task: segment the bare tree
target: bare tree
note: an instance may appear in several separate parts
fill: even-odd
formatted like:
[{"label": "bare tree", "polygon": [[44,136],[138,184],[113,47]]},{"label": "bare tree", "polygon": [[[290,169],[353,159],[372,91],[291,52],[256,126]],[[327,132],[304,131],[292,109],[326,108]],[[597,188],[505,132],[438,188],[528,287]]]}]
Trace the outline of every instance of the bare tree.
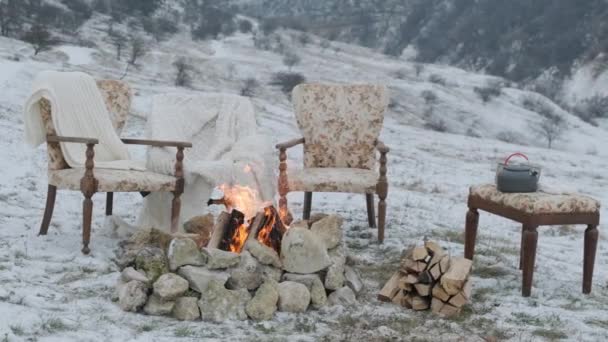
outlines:
[{"label": "bare tree", "polygon": [[147,53],[146,44],[143,38],[139,36],[132,36],[129,43],[130,43],[129,59],[128,63],[135,66],[138,59],[143,56]]},{"label": "bare tree", "polygon": [[111,34],[110,35],[110,39],[116,50],[116,59],[120,61],[121,59],[122,52],[127,42],[127,38],[124,35],[117,31],[113,30]]},{"label": "bare tree", "polygon": [[19,8],[20,10],[18,0],[0,0],[0,35],[5,36],[9,36],[13,31],[18,30],[19,26]]},{"label": "bare tree", "polygon": [[244,82],[243,86],[241,90],[241,94],[242,96],[251,97],[255,94],[256,90],[259,86],[259,82],[254,78],[250,77],[252,78],[247,78]]},{"label": "bare tree", "polygon": [[191,87],[192,83],[192,78],[190,73],[194,70],[193,66],[188,63],[185,57],[179,57],[173,64],[177,71],[176,75],[175,84],[176,86],[187,87]]},{"label": "bare tree", "polygon": [[292,52],[289,52],[284,56],[283,61],[284,65],[286,65],[289,69],[290,72],[293,67],[301,62],[301,58],[296,54]]},{"label": "bare tree", "polygon": [[45,26],[39,25],[33,25],[24,35],[22,39],[27,42],[33,45],[34,51],[34,55],[36,55],[40,52],[48,50],[53,46],[58,44],[58,40],[54,38]]},{"label": "bare tree", "polygon": [[565,131],[566,127],[566,123],[563,117],[554,113],[553,115],[545,116],[540,122],[536,124],[533,128],[540,137],[545,139],[547,143],[547,147],[551,149],[555,141],[561,139]]}]

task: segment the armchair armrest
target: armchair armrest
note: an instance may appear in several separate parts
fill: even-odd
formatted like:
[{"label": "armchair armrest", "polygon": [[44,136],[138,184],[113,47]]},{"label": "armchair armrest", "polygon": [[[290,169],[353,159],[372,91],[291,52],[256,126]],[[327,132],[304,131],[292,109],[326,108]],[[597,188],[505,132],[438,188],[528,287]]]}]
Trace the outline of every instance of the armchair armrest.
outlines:
[{"label": "armchair armrest", "polygon": [[62,142],[72,143],[93,144],[97,144],[99,143],[98,139],[93,138],[77,137],[71,137],[52,135],[47,135],[47,137],[46,141],[49,142],[57,142],[55,143]]},{"label": "armchair armrest", "polygon": [[387,153],[391,150],[382,142],[383,141],[377,140],[375,146],[376,144],[376,149],[381,153]]},{"label": "armchair armrest", "polygon": [[170,141],[150,140],[125,138],[127,139],[121,139],[123,143],[128,144],[140,145],[144,145],[158,147],[172,147],[191,148],[192,146],[191,142]]},{"label": "armchair armrest", "polygon": [[287,149],[293,147],[297,145],[302,144],[306,141],[305,140],[304,138],[297,138],[299,139],[294,139],[283,143],[277,144],[276,147],[278,149]]}]

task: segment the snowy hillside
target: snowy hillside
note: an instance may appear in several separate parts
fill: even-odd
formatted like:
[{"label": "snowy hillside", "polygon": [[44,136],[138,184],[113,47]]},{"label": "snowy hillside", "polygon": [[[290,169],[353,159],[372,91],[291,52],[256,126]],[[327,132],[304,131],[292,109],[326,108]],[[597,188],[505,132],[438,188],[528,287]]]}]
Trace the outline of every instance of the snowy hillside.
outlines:
[{"label": "snowy hillside", "polygon": [[[382,55],[364,48],[335,42],[323,48],[315,36],[305,47],[292,38],[294,32],[278,31],[281,38],[302,60],[292,71],[302,73],[309,82],[373,82],[390,86],[392,103],[381,137],[390,148],[387,238],[383,246],[376,243],[376,231],[366,229],[363,195],[315,195],[312,211],[337,212],[346,218],[346,240],[351,263],[362,272],[367,288],[359,308],[331,307],[305,315],[279,314],[275,320],[263,323],[184,323],[169,319],[124,313],[109,300],[118,271],[110,258],[124,232],[115,235],[103,221],[103,196],[95,196],[92,253],[88,257],[80,254],[81,195],[75,192],[60,192],[48,237],[37,237],[46,193],[46,155],[43,148],[32,150],[23,144],[22,106],[34,76],[41,70],[83,70],[99,78],[120,78],[125,72],[126,63],[115,59],[114,47],[107,41],[102,18],[95,16],[79,32],[82,38],[95,42],[96,48],[61,46],[33,57],[32,47],[20,41],[0,37],[0,243],[0,337],[9,340],[94,340],[227,340],[277,341],[424,340],[534,340],[538,339],[601,340],[608,338],[608,287],[606,283],[608,255],[606,240],[600,237],[592,295],[581,295],[583,227],[561,226],[541,229],[532,298],[520,297],[521,273],[517,270],[521,226],[482,213],[474,273],[474,300],[463,316],[450,321],[377,302],[376,292],[397,265],[402,248],[429,236],[448,246],[452,254],[461,255],[467,189],[470,184],[492,181],[495,161],[511,152],[522,151],[545,168],[541,180],[544,186],[581,192],[608,203],[608,135],[606,129],[594,127],[563,111],[540,95],[513,88],[503,87],[500,95],[484,103],[475,90],[496,79],[446,66],[425,65],[417,75],[417,65]],[[268,85],[274,72],[287,70],[281,54],[254,48],[251,34],[241,34],[218,40],[194,43],[185,32],[156,45],[138,62],[139,68],[130,68],[124,79],[135,89],[134,109],[123,136],[140,137],[154,93],[206,91],[239,93],[246,78],[255,78],[260,84],[253,98],[261,131],[277,142],[299,137],[289,99],[276,87]],[[553,150],[541,148],[546,144],[531,128],[543,118],[523,105],[525,98],[539,98],[564,116],[569,128]],[[115,199],[115,215],[133,224],[142,201],[137,194],[118,194]],[[191,89],[174,87],[175,73],[173,62],[182,55],[196,68]],[[446,133],[427,130],[430,107],[433,120],[444,120]],[[302,194],[289,194],[294,215],[301,215]],[[504,132],[512,132],[521,143],[515,146],[495,139]],[[291,165],[301,165],[301,153],[295,150],[289,154]],[[427,103],[420,93],[430,89],[438,99]],[[608,217],[605,205],[601,215]]]}]

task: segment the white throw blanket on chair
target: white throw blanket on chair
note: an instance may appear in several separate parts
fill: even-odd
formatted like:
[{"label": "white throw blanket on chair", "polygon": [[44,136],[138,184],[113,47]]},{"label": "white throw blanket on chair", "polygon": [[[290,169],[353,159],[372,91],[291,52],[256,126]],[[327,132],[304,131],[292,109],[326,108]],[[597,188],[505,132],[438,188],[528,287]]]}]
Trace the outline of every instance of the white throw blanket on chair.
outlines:
[{"label": "white throw blanket on chair", "polygon": [[[274,172],[277,167],[271,142],[257,133],[254,109],[249,99],[235,95],[210,93],[201,95],[167,94],[155,96],[147,125],[147,135],[148,139],[188,141],[193,143],[193,148],[185,150],[184,168],[186,185],[182,200],[179,226],[194,216],[203,214],[206,210],[206,203],[215,187],[223,184],[247,186],[257,191],[260,201],[272,201],[276,190]],[[154,227],[162,229],[170,229],[170,210],[173,193],[153,193],[147,196],[139,221],[140,227]],[[147,167],[150,171],[173,175],[176,151],[175,147],[157,148],[148,148]]]},{"label": "white throw blanket on chair", "polygon": [[[37,146],[46,141],[46,132],[40,109],[39,101],[44,98],[50,102],[52,115],[51,116],[57,135],[69,137],[95,138],[99,140],[99,144],[95,146],[95,168],[130,169],[144,170],[143,165],[131,160],[126,146],[122,142],[114,129],[104,101],[95,81],[91,76],[81,72],[67,72],[45,71],[38,74],[34,81],[31,95],[27,101],[24,109],[25,139],[30,145]],[[73,168],[84,167],[86,145],[77,143],[60,143],[61,150],[68,165]]]}]

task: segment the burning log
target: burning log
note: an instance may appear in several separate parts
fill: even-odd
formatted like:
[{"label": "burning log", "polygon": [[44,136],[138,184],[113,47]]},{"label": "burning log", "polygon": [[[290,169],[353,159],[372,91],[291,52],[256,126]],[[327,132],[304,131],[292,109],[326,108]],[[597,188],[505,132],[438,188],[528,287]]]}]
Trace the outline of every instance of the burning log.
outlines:
[{"label": "burning log", "polygon": [[430,308],[434,313],[444,316],[452,316],[460,313],[461,309],[471,298],[471,284],[470,276],[472,264],[470,260],[462,258],[452,258],[435,242],[428,241],[422,246],[413,248],[403,254],[399,271],[395,272],[379,293],[377,298],[382,301],[395,303],[404,307],[416,310],[426,310]]}]

